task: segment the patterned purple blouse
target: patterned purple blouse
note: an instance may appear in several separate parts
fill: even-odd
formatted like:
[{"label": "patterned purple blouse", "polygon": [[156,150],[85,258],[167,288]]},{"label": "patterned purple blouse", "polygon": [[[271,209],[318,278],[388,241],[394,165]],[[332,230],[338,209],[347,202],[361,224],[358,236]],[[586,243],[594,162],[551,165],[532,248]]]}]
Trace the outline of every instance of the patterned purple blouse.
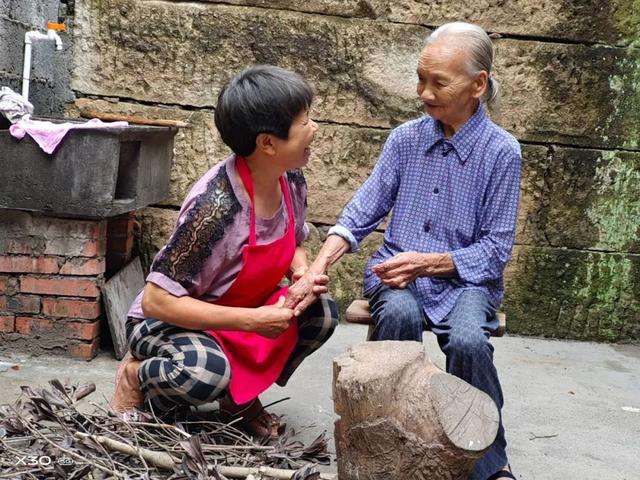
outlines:
[{"label": "patterned purple blouse", "polygon": [[[175,296],[191,296],[204,301],[213,302],[222,296],[234,281],[242,266],[242,248],[248,244],[250,201],[236,170],[234,154],[216,165],[194,184],[182,205],[176,226],[166,246],[159,251],[154,260],[146,280],[155,284]],[[305,223],[307,187],[302,171],[296,170],[287,172],[294,210],[296,237],[296,242],[299,246],[310,233]],[[256,217],[257,244],[265,244],[283,236],[287,222],[287,212],[283,197],[280,207],[272,218]],[[140,292],[130,308],[128,317],[144,318],[141,306],[142,292]]]}]

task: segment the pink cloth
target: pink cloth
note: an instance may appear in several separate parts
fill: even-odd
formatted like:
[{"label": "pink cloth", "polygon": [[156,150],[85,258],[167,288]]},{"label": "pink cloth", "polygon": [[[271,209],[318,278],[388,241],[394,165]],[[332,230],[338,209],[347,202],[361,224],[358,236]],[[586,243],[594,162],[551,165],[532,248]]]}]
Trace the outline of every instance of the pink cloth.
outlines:
[{"label": "pink cloth", "polygon": [[12,136],[18,139],[24,138],[25,134],[29,134],[34,140],[46,153],[51,154],[61,142],[70,129],[79,129],[121,130],[128,125],[128,122],[113,122],[105,123],[98,119],[92,119],[84,123],[73,123],[69,122],[61,123],[56,123],[45,121],[28,119],[21,120],[10,126],[10,132]]}]

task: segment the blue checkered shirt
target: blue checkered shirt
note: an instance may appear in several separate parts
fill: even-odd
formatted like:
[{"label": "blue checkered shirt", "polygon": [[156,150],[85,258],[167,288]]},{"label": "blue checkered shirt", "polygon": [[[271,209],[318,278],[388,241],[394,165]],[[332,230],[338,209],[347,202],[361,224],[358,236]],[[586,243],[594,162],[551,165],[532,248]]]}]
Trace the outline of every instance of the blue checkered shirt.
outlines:
[{"label": "blue checkered shirt", "polygon": [[427,116],[406,123],[393,130],[371,175],[343,210],[336,224],[328,233],[340,235],[350,243],[352,252],[357,251],[359,243],[392,211],[391,218],[384,235],[384,243],[368,262],[364,274],[364,292],[371,293],[381,280],[371,271],[371,267],[402,252],[450,252],[458,272],[454,278],[421,277],[408,285],[422,304],[426,315],[435,323],[440,322],[451,310],[462,290],[474,288],[485,291],[494,307],[498,308],[503,298],[503,270],[511,255],[514,239],[519,195],[521,152],[517,140],[487,117],[484,106],[480,105],[473,116],[451,138],[445,138],[441,124]]}]

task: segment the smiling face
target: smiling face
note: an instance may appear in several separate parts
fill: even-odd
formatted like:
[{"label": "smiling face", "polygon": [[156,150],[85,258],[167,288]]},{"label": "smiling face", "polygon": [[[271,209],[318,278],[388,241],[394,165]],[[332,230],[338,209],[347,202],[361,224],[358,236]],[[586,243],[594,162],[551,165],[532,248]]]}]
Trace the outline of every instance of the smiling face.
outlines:
[{"label": "smiling face", "polygon": [[309,117],[309,110],[302,110],[293,120],[290,126],[287,139],[281,139],[274,135],[270,135],[274,150],[274,159],[288,170],[304,167],[308,163],[310,156],[310,145],[319,126]]},{"label": "smiling face", "polygon": [[444,40],[426,46],[423,50],[419,60],[417,72],[418,76],[417,93],[424,104],[426,113],[433,118],[440,121],[447,127],[452,127],[454,132],[473,115],[480,99],[486,90],[488,77],[487,72],[481,72],[474,76],[469,75],[465,67],[466,55],[462,49],[452,45]]}]

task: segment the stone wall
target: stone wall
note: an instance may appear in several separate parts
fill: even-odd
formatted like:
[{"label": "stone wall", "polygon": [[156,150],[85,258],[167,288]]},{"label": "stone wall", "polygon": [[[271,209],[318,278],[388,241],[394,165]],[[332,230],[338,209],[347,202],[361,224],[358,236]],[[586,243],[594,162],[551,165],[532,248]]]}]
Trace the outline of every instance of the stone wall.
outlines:
[{"label": "stone wall", "polygon": [[[636,0],[536,0],[469,0],[439,2],[363,0],[235,0],[190,2],[117,0],[77,0],[75,8],[75,65],[71,86],[79,98],[69,111],[89,105],[104,111],[189,121],[193,127],[181,131],[176,139],[172,187],[169,199],[141,213],[140,247],[147,265],[172,229],[182,199],[194,181],[228,152],[216,133],[212,120],[216,95],[225,80],[252,63],[272,63],[297,70],[313,82],[317,95],[312,115],[322,124],[306,174],[310,189],[308,220],[314,224],[311,246],[313,250],[357,187],[367,178],[390,128],[421,114],[415,91],[415,64],[424,38],[435,25],[458,19],[476,22],[502,37],[496,40],[496,75],[504,87],[500,111],[493,117],[521,140],[524,157],[521,204],[515,253],[507,272],[506,309],[510,333],[613,341],[640,338],[640,34],[640,9]],[[360,295],[363,258],[381,242],[380,231],[368,238],[362,253],[345,259],[333,272],[333,293],[343,306]]]}]

